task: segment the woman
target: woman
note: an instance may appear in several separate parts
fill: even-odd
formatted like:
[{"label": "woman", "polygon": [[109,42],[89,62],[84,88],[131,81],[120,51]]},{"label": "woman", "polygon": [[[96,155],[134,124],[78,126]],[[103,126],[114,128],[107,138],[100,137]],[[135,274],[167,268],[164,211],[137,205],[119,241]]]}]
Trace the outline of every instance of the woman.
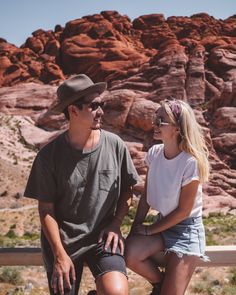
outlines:
[{"label": "woman", "polygon": [[[208,180],[209,173],[208,152],[201,128],[197,122],[193,111],[187,103],[179,100],[165,100],[155,113],[154,130],[154,138],[161,140],[164,144],[156,144],[150,148],[145,159],[148,169],[146,180],[146,194],[141,197],[133,225],[126,244],[126,261],[128,267],[148,280],[153,286],[152,295],[183,295],[200,258],[206,261],[208,258],[204,255],[205,241],[205,235],[202,220],[202,183]],[[143,223],[150,207],[158,211],[157,221],[150,225],[144,225]],[[165,255],[164,260],[165,271],[163,275],[152,257],[162,251]]]}]

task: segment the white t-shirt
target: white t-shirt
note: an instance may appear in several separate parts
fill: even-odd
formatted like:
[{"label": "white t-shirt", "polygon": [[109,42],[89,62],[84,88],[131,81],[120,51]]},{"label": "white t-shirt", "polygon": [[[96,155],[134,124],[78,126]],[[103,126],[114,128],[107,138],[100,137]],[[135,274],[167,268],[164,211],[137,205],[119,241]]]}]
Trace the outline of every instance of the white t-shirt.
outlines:
[{"label": "white t-shirt", "polygon": [[[197,160],[191,155],[183,151],[174,158],[169,160],[165,158],[164,151],[164,144],[157,144],[150,148],[146,156],[145,160],[149,168],[147,184],[147,202],[152,208],[160,212],[162,216],[165,216],[178,207],[180,193],[182,187],[194,180],[199,180],[199,174]],[[196,217],[202,215],[202,186],[199,184],[193,208],[189,217]]]}]

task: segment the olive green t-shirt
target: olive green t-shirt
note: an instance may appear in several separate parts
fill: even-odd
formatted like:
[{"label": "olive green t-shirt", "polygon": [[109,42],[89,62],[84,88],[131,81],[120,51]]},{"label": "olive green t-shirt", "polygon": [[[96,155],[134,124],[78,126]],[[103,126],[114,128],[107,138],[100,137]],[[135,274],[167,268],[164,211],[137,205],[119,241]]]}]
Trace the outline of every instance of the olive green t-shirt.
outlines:
[{"label": "olive green t-shirt", "polygon": [[[35,159],[31,170],[24,195],[27,197],[36,199],[42,201],[54,203],[56,218],[59,226],[61,239],[64,246],[67,252],[73,260],[77,259],[81,255],[94,246],[103,227],[109,223],[114,213],[121,192],[125,191],[137,182],[138,176],[132,161],[128,150],[123,141],[116,135],[107,131],[101,130],[100,139],[98,143],[92,151],[86,152],[72,148],[66,139],[66,132],[60,135],[55,139],[40,150]],[[42,231],[41,240],[45,263],[48,270],[50,266],[53,262],[49,244]]]}]

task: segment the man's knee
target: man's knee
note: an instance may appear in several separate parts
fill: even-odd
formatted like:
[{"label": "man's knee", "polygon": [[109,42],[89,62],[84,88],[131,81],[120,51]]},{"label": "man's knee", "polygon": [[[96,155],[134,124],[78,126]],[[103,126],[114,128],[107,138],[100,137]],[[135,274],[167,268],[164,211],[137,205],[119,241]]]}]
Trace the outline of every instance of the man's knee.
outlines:
[{"label": "man's knee", "polygon": [[97,289],[99,295],[124,295],[128,294],[128,282],[127,278],[124,274],[117,272],[110,272],[103,275],[96,280]]}]

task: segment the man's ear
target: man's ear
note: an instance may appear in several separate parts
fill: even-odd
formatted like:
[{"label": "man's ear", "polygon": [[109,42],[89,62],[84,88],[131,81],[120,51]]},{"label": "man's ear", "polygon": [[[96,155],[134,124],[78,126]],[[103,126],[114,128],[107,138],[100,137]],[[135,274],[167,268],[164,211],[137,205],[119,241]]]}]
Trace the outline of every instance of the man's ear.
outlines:
[{"label": "man's ear", "polygon": [[77,107],[73,105],[69,105],[68,108],[68,112],[70,116],[73,115],[77,115],[78,113],[78,108]]}]

